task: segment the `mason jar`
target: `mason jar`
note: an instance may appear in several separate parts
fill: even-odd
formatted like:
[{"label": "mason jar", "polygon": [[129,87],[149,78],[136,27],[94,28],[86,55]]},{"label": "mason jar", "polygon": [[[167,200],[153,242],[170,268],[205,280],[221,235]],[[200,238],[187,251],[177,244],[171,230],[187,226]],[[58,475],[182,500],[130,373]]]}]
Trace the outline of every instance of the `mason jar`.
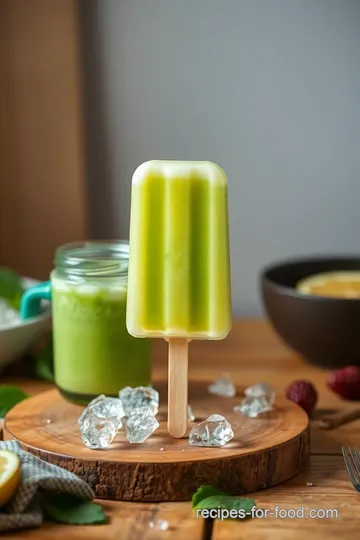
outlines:
[{"label": "mason jar", "polygon": [[41,298],[52,299],[52,309],[54,360],[54,376],[57,387],[65,397],[75,402],[84,403],[101,394],[117,396],[120,389],[126,386],[146,386],[151,384],[151,365],[150,340],[131,336],[126,329],[126,314],[129,244],[124,241],[109,242],[101,241],[67,244],[58,248],[55,254],[55,263],[49,282],[34,287],[26,292],[22,304],[22,311],[34,316]]}]

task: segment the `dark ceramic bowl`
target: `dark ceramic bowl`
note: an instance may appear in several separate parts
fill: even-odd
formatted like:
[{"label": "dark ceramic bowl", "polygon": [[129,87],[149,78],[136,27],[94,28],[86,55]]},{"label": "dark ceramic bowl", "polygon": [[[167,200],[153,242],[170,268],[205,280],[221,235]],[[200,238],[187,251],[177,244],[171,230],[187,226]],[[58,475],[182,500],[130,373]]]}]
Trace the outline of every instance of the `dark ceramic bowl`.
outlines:
[{"label": "dark ceramic bowl", "polygon": [[306,295],[297,292],[295,286],[302,279],[315,274],[332,271],[360,270],[360,258],[350,257],[329,257],[300,259],[275,264],[264,269],[260,277],[260,283],[263,302],[268,316],[275,330],[285,343],[310,363],[325,368],[334,368],[350,365],[360,366],[360,299],[334,298]]}]

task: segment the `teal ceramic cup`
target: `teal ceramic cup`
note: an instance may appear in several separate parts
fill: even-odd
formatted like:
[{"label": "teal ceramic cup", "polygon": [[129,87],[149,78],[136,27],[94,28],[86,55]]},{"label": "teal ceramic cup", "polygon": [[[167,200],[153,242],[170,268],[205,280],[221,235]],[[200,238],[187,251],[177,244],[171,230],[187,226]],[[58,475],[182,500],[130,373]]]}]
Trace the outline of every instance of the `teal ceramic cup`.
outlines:
[{"label": "teal ceramic cup", "polygon": [[129,334],[126,327],[127,282],[129,247],[127,242],[92,242],[67,244],[57,249],[55,256],[55,267],[50,275],[50,280],[29,289],[24,293],[21,304],[21,315],[25,320],[40,313],[42,300],[52,300],[52,310],[54,355],[54,375],[57,386],[66,398],[79,403],[86,403],[99,394],[117,396],[120,389],[126,386],[146,386],[151,384],[151,362],[150,341],[146,339],[137,339]]}]

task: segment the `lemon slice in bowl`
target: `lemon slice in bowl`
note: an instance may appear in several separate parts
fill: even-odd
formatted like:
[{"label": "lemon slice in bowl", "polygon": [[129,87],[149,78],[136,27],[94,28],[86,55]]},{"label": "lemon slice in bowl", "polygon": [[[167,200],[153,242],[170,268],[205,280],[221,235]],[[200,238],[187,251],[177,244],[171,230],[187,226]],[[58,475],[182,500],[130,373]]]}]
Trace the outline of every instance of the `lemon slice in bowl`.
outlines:
[{"label": "lemon slice in bowl", "polygon": [[360,270],[358,271],[334,271],[310,276],[305,278],[296,284],[296,289],[303,294],[329,297],[355,299],[360,297]]},{"label": "lemon slice in bowl", "polygon": [[14,495],[19,485],[21,477],[21,471],[20,460],[16,453],[5,450],[0,450],[0,507],[5,505]]}]

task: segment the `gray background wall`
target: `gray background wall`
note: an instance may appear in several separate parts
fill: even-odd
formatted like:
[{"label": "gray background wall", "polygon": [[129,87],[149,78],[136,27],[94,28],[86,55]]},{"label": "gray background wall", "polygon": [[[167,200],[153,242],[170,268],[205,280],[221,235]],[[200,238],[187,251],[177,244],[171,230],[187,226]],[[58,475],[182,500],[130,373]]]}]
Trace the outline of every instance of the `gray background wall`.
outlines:
[{"label": "gray background wall", "polygon": [[228,176],[234,314],[259,315],[262,311],[257,285],[258,272],[264,264],[278,259],[312,253],[359,252],[360,238],[360,2],[356,0],[106,0],[90,2],[84,4],[87,111],[90,156],[89,173],[91,187],[93,234],[98,237],[128,237],[131,176],[138,164],[149,159],[203,159],[219,162]]}]

